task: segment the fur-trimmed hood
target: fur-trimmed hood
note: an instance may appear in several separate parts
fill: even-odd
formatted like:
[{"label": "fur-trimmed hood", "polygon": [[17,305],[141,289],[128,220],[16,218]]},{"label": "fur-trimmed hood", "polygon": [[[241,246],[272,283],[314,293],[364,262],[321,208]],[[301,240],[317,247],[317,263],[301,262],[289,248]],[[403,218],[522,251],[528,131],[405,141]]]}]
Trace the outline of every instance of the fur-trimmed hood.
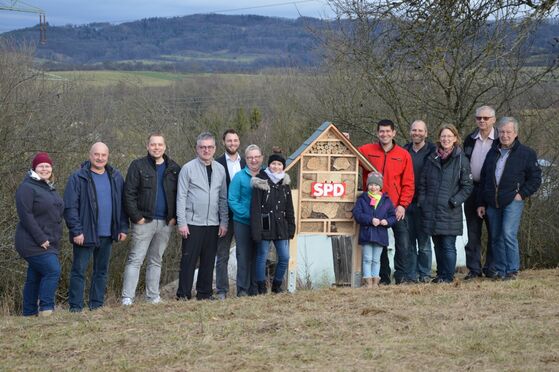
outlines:
[{"label": "fur-trimmed hood", "polygon": [[[268,176],[263,172],[262,172],[256,176],[251,177],[251,187],[257,189],[268,191],[270,190],[270,186],[268,182],[269,180]],[[290,185],[291,181],[290,176],[286,173],[282,181],[283,186],[284,185]],[[262,178],[262,177],[266,177],[267,178]]]}]

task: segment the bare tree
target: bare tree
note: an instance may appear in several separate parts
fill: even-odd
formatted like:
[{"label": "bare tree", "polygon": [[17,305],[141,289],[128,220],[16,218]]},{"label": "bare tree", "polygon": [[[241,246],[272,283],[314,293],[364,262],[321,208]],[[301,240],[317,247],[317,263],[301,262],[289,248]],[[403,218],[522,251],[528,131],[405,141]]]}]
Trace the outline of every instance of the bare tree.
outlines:
[{"label": "bare tree", "polygon": [[418,1],[412,0],[392,1],[332,0],[330,4],[337,14],[338,23],[324,38],[330,75],[340,81],[340,73],[351,79],[359,79],[360,90],[354,90],[352,97],[358,107],[371,107],[368,121],[353,123],[358,128],[370,123],[370,118],[388,114],[399,123],[401,131],[407,132],[407,124],[417,117],[423,117],[434,123],[451,122],[464,132],[475,108],[483,104],[493,104],[498,110],[509,106],[514,99],[521,96],[538,84],[558,67],[556,59],[550,58],[538,66],[529,67],[529,47],[534,29],[556,9],[556,1],[502,1],[486,0]]}]

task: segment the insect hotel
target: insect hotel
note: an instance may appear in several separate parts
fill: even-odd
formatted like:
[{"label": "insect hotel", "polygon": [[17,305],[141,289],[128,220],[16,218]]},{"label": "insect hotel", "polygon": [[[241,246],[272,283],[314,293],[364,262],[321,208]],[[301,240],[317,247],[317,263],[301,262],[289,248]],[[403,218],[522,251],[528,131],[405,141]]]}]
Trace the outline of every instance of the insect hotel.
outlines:
[{"label": "insect hotel", "polygon": [[[357,244],[357,225],[352,216],[352,210],[357,197],[357,189],[360,181],[359,172],[360,166],[368,172],[375,170],[372,165],[332,123],[325,122],[287,159],[286,172],[298,164],[298,189],[292,191],[297,223],[297,234],[320,234],[332,237],[334,260],[334,269],[337,273],[345,273],[341,279],[336,278],[336,285],[359,286],[361,275],[361,251]],[[297,272],[297,237],[290,242],[290,259],[288,271],[288,288],[294,292]],[[342,249],[351,250],[344,255],[340,250]]]}]

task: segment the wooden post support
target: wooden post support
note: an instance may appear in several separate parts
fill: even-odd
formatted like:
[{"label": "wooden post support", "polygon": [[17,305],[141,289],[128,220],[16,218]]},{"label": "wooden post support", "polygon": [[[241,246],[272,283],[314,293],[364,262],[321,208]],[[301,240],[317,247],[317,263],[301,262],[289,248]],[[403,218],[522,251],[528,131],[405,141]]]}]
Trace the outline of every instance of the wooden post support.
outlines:
[{"label": "wooden post support", "polygon": [[[297,247],[297,240],[298,236],[296,231],[294,238],[290,240],[289,245],[289,259],[287,275],[287,290],[291,293],[296,292],[297,276],[297,256],[298,252]],[[296,190],[292,190],[292,198],[294,206],[298,205],[299,194]],[[294,208],[295,218],[298,221],[298,208]]]},{"label": "wooden post support", "polygon": [[358,234],[354,234],[351,239],[352,243],[352,281],[351,285],[353,288],[357,288],[361,286],[362,274],[362,258],[361,247],[358,243]]}]

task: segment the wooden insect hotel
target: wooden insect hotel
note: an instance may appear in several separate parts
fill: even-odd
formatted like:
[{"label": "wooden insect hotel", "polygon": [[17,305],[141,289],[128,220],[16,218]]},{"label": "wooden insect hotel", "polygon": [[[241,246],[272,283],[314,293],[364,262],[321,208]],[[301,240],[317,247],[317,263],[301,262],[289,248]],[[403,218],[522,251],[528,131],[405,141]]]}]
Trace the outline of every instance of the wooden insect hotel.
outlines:
[{"label": "wooden insect hotel", "polygon": [[[351,236],[353,250],[352,259],[352,279],[356,271],[360,274],[360,250],[357,244],[357,225],[352,217],[352,210],[358,194],[358,186],[360,181],[359,172],[360,166],[368,172],[375,169],[369,162],[335,125],[329,122],[325,122],[287,159],[286,172],[299,163],[298,178],[298,189],[293,191],[294,201],[297,218],[297,234],[321,234],[331,236]],[[291,258],[296,259],[296,244],[291,243],[295,246],[290,254]],[[296,262],[290,262],[290,273],[292,273],[292,266],[296,266]],[[351,279],[351,285],[356,285]]]}]

